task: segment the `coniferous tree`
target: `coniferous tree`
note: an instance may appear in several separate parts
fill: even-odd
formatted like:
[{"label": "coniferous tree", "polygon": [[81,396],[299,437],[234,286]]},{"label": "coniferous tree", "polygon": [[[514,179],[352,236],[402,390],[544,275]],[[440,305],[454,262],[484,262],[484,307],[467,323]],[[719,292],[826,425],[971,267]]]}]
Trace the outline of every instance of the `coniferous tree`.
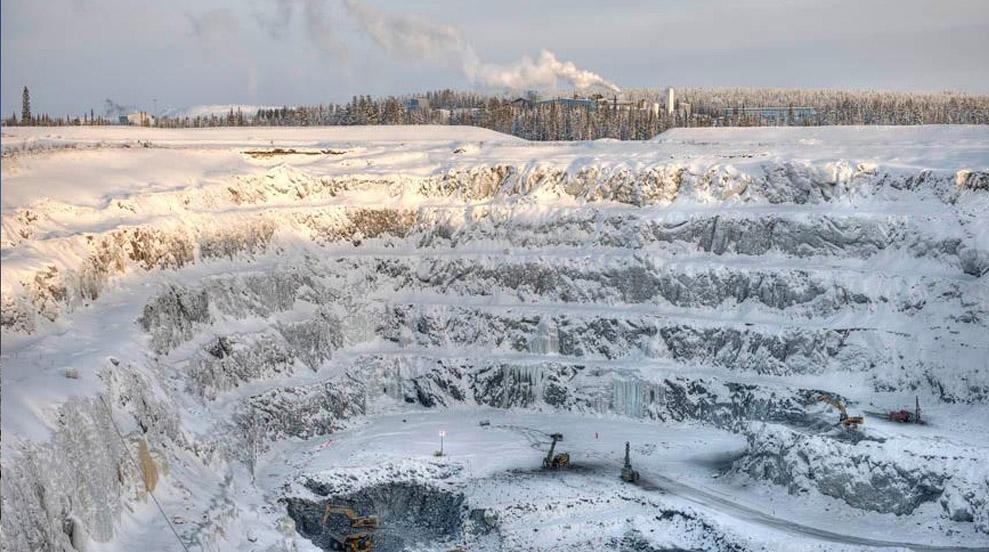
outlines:
[{"label": "coniferous tree", "polygon": [[22,125],[30,125],[32,120],[31,108],[30,95],[28,88],[25,86],[23,90],[22,99]]},{"label": "coniferous tree", "polygon": [[[655,108],[665,100],[662,89],[627,90],[621,98],[596,95],[579,102],[522,100],[517,103],[511,98],[448,90],[431,91],[425,94],[429,107],[413,107],[414,96],[375,98],[359,94],[343,105],[319,105],[260,109],[252,117],[238,109],[204,116],[163,118],[159,124],[171,127],[241,125],[266,126],[313,125],[410,124],[476,125],[534,140],[586,140],[606,137],[620,139],[647,139],[673,126],[749,126],[782,125],[806,126],[848,124],[989,124],[989,96],[965,95],[947,92],[933,94],[863,91],[760,89],[682,89],[678,91],[682,103],[691,107],[671,114]],[[50,122],[48,118],[35,117],[26,124]]]}]

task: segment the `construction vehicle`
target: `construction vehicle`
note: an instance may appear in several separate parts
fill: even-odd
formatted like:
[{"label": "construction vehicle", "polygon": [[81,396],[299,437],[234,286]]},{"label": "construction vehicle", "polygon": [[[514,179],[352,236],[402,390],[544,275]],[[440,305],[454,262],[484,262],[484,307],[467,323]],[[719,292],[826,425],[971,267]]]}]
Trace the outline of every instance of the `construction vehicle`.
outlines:
[{"label": "construction vehicle", "polygon": [[901,423],[923,424],[925,423],[921,416],[921,409],[919,405],[919,397],[915,397],[915,407],[914,411],[903,409],[895,411],[877,412],[870,411],[865,413],[878,417],[884,418],[890,421]]},{"label": "construction vehicle", "polygon": [[558,433],[550,434],[552,441],[549,451],[543,461],[543,468],[554,470],[567,468],[570,464],[570,457],[568,453],[561,453],[554,455],[556,443],[563,440],[562,434]]},{"label": "construction vehicle", "polygon": [[[377,529],[379,525],[378,517],[373,515],[365,516],[359,515],[352,509],[327,503],[321,522],[325,527],[333,515],[344,516],[352,529],[366,529],[372,531]],[[372,552],[374,545],[373,535],[367,531],[360,531],[351,534],[341,535],[331,532],[326,532],[332,540],[335,549],[347,552]]]},{"label": "construction vehicle", "polygon": [[865,422],[862,416],[849,416],[846,407],[841,401],[823,393],[818,396],[816,400],[827,404],[839,412],[839,423],[843,428],[850,429],[854,429]]},{"label": "construction vehicle", "polygon": [[627,482],[634,483],[638,482],[640,476],[638,472],[632,468],[630,461],[630,442],[625,442],[625,453],[624,464],[621,473],[621,479]]},{"label": "construction vehicle", "polygon": [[328,533],[333,542],[334,549],[346,552],[372,552],[374,545],[372,534],[367,532],[361,532],[342,536],[331,533]]},{"label": "construction vehicle", "polygon": [[361,516],[357,514],[350,508],[328,504],[325,509],[321,524],[326,525],[331,515],[335,514],[344,516],[349,521],[351,528],[362,528],[374,530],[378,528],[379,522],[377,516]]}]

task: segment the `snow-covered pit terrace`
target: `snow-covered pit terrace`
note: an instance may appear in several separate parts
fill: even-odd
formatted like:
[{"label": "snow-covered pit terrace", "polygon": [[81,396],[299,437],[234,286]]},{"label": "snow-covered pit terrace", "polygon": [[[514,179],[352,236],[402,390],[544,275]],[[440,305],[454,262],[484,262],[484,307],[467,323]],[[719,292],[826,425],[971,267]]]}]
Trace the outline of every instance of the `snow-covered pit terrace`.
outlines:
[{"label": "snow-covered pit terrace", "polygon": [[[985,549],[989,542],[989,304],[989,127],[878,127],[677,129],[648,142],[533,143],[469,127],[263,128],[179,130],[128,128],[2,129],[2,549],[10,550],[322,550],[351,529],[320,521],[328,502],[379,516],[376,550],[758,550]],[[866,423],[855,432],[836,428],[837,414],[815,400],[822,391],[842,399]],[[539,470],[553,432],[575,465],[565,473]],[[927,425],[898,424],[873,413],[912,407],[919,398]],[[643,480],[633,486],[618,479],[625,440]],[[433,456],[443,430],[445,456]]]}]

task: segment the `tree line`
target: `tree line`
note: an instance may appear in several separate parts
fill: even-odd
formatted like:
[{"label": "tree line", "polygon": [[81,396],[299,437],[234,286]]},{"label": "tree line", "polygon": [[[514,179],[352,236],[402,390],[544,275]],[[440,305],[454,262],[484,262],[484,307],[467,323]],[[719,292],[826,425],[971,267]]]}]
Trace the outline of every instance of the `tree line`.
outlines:
[{"label": "tree line", "polygon": [[116,119],[109,116],[98,115],[91,109],[89,113],[74,117],[66,116],[53,116],[46,113],[38,114],[32,112],[29,88],[25,86],[22,93],[22,103],[21,116],[18,120],[16,112],[1,121],[4,126],[70,126],[93,125],[108,125],[117,123]]},{"label": "tree line", "polygon": [[[164,116],[150,123],[160,127],[183,128],[238,126],[304,126],[421,124],[478,126],[532,140],[647,139],[671,127],[724,126],[778,126],[953,124],[989,124],[989,96],[948,92],[926,93],[865,91],[732,88],[688,88],[676,90],[674,108],[669,111],[665,89],[637,89],[624,92],[622,96],[562,97],[540,98],[534,91],[518,97],[448,90],[431,91],[419,96],[393,96],[387,97],[355,96],[346,103],[259,109],[253,112],[231,109],[226,113],[192,116]],[[73,118],[31,114],[29,93],[25,87],[21,119],[12,114],[4,125],[93,125],[117,123],[111,116],[97,116],[92,112]]]}]

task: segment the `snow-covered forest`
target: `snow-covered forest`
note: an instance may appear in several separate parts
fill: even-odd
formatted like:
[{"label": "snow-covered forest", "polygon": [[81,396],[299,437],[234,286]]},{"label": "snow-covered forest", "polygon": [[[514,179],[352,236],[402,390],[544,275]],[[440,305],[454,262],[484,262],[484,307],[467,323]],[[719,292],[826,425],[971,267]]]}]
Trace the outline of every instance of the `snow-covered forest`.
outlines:
[{"label": "snow-covered forest", "polygon": [[[419,95],[379,97],[355,96],[345,104],[333,103],[303,106],[248,110],[231,108],[225,113],[186,115],[164,115],[156,120],[148,118],[145,124],[171,128],[249,126],[394,125],[406,124],[463,125],[479,126],[531,140],[583,140],[605,138],[642,141],[673,127],[965,124],[989,124],[989,96],[948,92],[927,93],[749,88],[677,88],[673,109],[668,109],[666,89],[635,89],[611,96],[539,95],[532,91],[522,96],[441,90]],[[3,124],[16,125],[29,119],[31,126],[109,124],[118,122],[111,112],[100,115],[91,112],[80,117],[68,118],[43,115],[28,118],[11,115]],[[769,109],[773,116],[760,111]]]}]

